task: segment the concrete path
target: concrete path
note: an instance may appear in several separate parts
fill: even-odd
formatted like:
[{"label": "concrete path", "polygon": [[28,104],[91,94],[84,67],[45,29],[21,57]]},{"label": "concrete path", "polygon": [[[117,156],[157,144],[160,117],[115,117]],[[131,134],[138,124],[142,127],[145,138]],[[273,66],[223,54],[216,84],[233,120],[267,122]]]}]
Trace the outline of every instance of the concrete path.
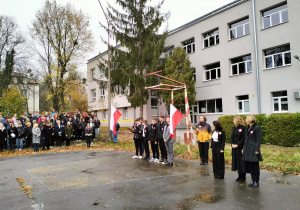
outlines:
[{"label": "concrete path", "polygon": [[[255,189],[247,187],[251,175],[247,175],[247,181],[243,184],[236,182],[237,173],[232,171],[227,167],[224,181],[213,179],[212,166],[200,166],[198,162],[176,159],[175,166],[171,168],[157,163],[153,163],[139,159],[131,159],[132,153],[104,151],[80,151],[76,152],[50,153],[37,155],[0,158],[0,209],[53,209],[57,210],[62,209],[143,209],[260,209],[300,209],[300,176],[284,176],[280,174],[261,171],[260,187]],[[25,185],[30,185],[34,187],[32,199],[20,190],[20,186],[15,178],[20,177],[26,181]]]}]

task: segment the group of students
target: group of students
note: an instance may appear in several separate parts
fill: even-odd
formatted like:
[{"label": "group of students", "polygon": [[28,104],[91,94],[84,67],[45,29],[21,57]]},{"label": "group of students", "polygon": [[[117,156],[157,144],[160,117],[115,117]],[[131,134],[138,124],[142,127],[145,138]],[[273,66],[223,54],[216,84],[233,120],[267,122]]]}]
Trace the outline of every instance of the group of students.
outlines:
[{"label": "group of students", "polygon": [[[251,173],[251,181],[248,186],[254,188],[259,186],[259,182],[260,172],[259,163],[262,159],[260,148],[261,142],[261,128],[255,122],[255,118],[252,114],[246,117],[246,127],[242,117],[236,116],[233,121],[234,125],[231,135],[232,159],[232,171],[238,171],[238,177],[236,181],[241,182],[245,182],[247,173]],[[132,158],[134,159],[138,158],[152,162],[162,163],[168,166],[173,166],[174,158],[174,139],[170,135],[170,118],[166,116],[166,121],[164,121],[164,116],[160,114],[158,122],[155,117],[148,126],[147,120],[143,120],[139,118],[135,120],[135,125],[130,130],[134,135],[134,140],[136,152]],[[206,116],[201,115],[199,119],[200,121],[195,127],[195,133],[197,137],[200,158],[201,160],[200,165],[208,165],[209,147],[212,151],[212,162],[214,177],[216,179],[224,179],[225,173],[225,161],[224,154],[226,138],[226,135],[219,121],[213,121],[212,128],[207,122]],[[151,160],[150,158],[149,143],[151,146],[153,156]],[[161,159],[159,159],[159,149],[161,154]],[[145,157],[142,156],[145,151]]]},{"label": "group of students", "polygon": [[[248,186],[254,188],[258,187],[260,174],[259,161],[262,161],[262,157],[260,149],[261,143],[261,127],[255,123],[255,116],[249,115],[246,119],[246,127],[242,117],[236,116],[233,121],[234,125],[231,135],[232,159],[232,171],[238,171],[238,177],[235,181],[241,182],[245,182],[246,178],[246,173],[251,173],[251,181]],[[219,121],[213,121],[213,130],[206,121],[206,117],[202,115],[200,118],[200,122],[196,126],[195,134],[197,134],[198,145],[201,161],[200,165],[208,165],[208,156],[209,144],[211,141],[212,159],[214,178],[219,179],[224,179],[225,171],[225,163],[224,154],[226,135]]]},{"label": "group of students", "polygon": [[50,149],[50,146],[54,146],[56,141],[56,147],[62,147],[63,142],[66,142],[66,146],[70,146],[70,140],[86,140],[87,144],[87,147],[90,147],[91,143],[99,134],[99,129],[101,124],[97,116],[92,113],[85,112],[81,114],[77,109],[75,114],[62,112],[60,115],[53,110],[51,114],[46,113],[41,115],[37,112],[35,116],[26,117],[25,114],[21,114],[18,119],[16,114],[12,117],[3,118],[0,112],[0,153],[6,148],[9,150],[23,150],[23,145],[26,147],[33,147],[35,152],[39,151],[39,147],[42,147],[42,150]]},{"label": "group of students", "polygon": [[[170,130],[169,126],[170,122],[170,118],[168,116],[164,121],[164,116],[160,115],[157,121],[157,118],[152,119],[152,123],[148,124],[147,120],[142,120],[141,118],[137,118],[133,127],[134,129],[130,129],[131,132],[134,133],[134,138],[133,136],[136,151],[134,156],[131,158],[135,159],[138,158],[152,162],[161,163],[167,166],[173,166],[174,158],[174,145],[175,141],[170,135]],[[149,143],[151,146],[153,156],[150,160],[150,152]],[[145,151],[145,157],[142,156]]]}]

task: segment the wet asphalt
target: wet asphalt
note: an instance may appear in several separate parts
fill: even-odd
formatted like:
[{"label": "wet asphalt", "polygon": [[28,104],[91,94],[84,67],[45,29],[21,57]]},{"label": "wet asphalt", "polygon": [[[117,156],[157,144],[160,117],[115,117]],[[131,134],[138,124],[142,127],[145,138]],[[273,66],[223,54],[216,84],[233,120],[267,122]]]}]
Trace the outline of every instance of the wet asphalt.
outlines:
[{"label": "wet asphalt", "polygon": [[[230,166],[226,166],[225,180],[214,179],[212,171],[212,165],[200,166],[198,162],[175,159],[175,166],[167,167],[158,163],[153,163],[139,159],[131,159],[133,153],[109,151],[78,151],[74,152],[51,153],[26,156],[20,156],[0,158],[0,209],[43,209],[47,210],[58,209],[139,209],[259,209],[300,209],[300,177],[261,171],[260,187],[252,189],[247,186],[251,176],[247,173],[247,181],[242,184],[235,181],[238,173],[230,171]],[[32,199],[28,197],[20,188],[19,184],[15,179],[20,176],[27,182],[23,185],[30,185],[34,187]]]}]

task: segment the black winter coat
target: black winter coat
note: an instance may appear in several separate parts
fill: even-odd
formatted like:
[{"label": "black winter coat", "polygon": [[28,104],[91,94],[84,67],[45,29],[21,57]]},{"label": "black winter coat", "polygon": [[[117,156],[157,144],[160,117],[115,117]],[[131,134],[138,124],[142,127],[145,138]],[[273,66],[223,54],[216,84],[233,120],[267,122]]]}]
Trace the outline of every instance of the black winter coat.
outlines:
[{"label": "black winter coat", "polygon": [[161,124],[161,122],[156,123],[158,124],[157,137],[158,140],[163,140],[163,137],[164,129],[167,124],[164,120]]},{"label": "black winter coat", "polygon": [[219,149],[224,151],[226,139],[225,131],[223,130],[221,131],[213,131],[213,133],[216,132],[218,132],[218,142],[214,142],[212,139],[211,143],[211,148],[215,148],[213,147],[218,146]]},{"label": "black winter coat", "polygon": [[143,130],[143,126],[141,123],[135,126],[134,127],[134,132],[133,130],[134,135],[134,139],[137,140],[142,140],[143,139],[142,134]]},{"label": "black winter coat", "polygon": [[101,124],[102,123],[98,120],[95,120],[94,124],[95,126],[95,128],[99,128]]},{"label": "black winter coat", "polygon": [[18,134],[17,138],[24,138],[25,129],[21,126],[22,127],[17,127],[18,133]]},{"label": "black winter coat", "polygon": [[232,171],[236,171],[236,170],[240,173],[246,173],[245,170],[245,163],[242,159],[242,152],[244,144],[245,138],[245,131],[246,127],[241,125],[238,127],[233,127],[232,131],[231,140],[231,145],[236,144],[239,146],[236,148],[232,148]]},{"label": "black winter coat", "polygon": [[157,124],[150,124],[148,128],[148,134],[149,132],[148,137],[148,141],[154,142],[157,141],[157,133],[158,129],[157,128]]},{"label": "black winter coat", "polygon": [[[261,143],[261,127],[254,123],[251,127],[249,126],[246,127],[245,136],[245,141],[243,149],[243,159],[244,161],[255,162],[264,160],[262,158],[262,157],[260,149]],[[259,152],[260,153],[256,155],[255,152]]]},{"label": "black winter coat", "polygon": [[5,141],[7,139],[7,135],[5,127],[2,131],[0,128],[0,141]]},{"label": "black winter coat", "polygon": [[52,138],[53,128],[52,128],[49,126],[45,126],[42,132],[44,133],[42,134],[44,139],[48,139]]},{"label": "black winter coat", "polygon": [[[8,131],[8,135],[10,139],[11,140],[15,141],[18,135],[18,131],[16,127],[10,127],[10,129]],[[12,137],[11,134],[14,133],[15,135],[15,137]]]}]

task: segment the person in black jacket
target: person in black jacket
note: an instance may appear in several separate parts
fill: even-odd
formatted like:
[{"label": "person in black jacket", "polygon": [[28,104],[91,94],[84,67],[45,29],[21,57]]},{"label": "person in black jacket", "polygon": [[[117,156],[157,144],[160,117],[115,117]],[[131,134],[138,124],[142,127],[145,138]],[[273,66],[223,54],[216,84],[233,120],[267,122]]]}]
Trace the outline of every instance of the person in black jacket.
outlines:
[{"label": "person in black jacket", "polygon": [[43,135],[44,143],[42,149],[42,150],[46,150],[45,149],[46,146],[48,151],[50,148],[50,146],[52,138],[53,129],[50,125],[50,122],[48,121],[47,120],[46,125],[43,130],[42,133],[43,131]]},{"label": "person in black jacket", "polygon": [[7,135],[6,130],[1,121],[0,126],[0,152],[3,152],[5,143],[6,143]]},{"label": "person in black jacket", "polygon": [[82,117],[81,122],[81,128],[82,130],[81,139],[84,140],[86,139],[85,132],[85,128],[86,130],[87,123],[84,117]]},{"label": "person in black jacket", "polygon": [[215,180],[216,179],[224,179],[225,171],[225,167],[224,150],[226,138],[225,132],[222,127],[219,121],[213,121],[213,129],[211,147],[212,151],[213,171]]},{"label": "person in black jacket", "polygon": [[95,135],[96,139],[99,135],[99,130],[101,123],[97,116],[95,116],[94,118],[95,122],[94,120]]},{"label": "person in black jacket", "polygon": [[149,143],[151,144],[151,148],[153,156],[153,157],[151,160],[150,158],[150,162],[159,162],[159,152],[157,138],[157,130],[158,132],[157,125],[157,119],[156,118],[152,119],[152,125],[151,123],[148,129],[149,130],[148,142]]},{"label": "person in black jacket", "polygon": [[149,129],[147,120],[143,120],[142,122],[143,126],[143,143],[145,154],[145,158],[144,156],[143,160],[150,160],[150,154],[148,141],[149,133]]},{"label": "person in black jacket", "polygon": [[57,125],[55,125],[55,133],[57,142],[56,143],[56,147],[62,147],[62,144],[64,132],[64,125],[61,125],[59,120],[57,120]]},{"label": "person in black jacket", "polygon": [[[143,126],[141,122],[140,118],[138,118],[135,120],[135,124],[134,129],[132,132],[134,133],[134,140],[136,151],[135,155],[131,158],[134,158],[132,159],[139,158],[141,159],[143,154],[142,151],[142,143],[143,139],[142,134],[143,130]],[[140,156],[138,156],[138,152],[140,149]]]},{"label": "person in black jacket", "polygon": [[10,139],[10,148],[11,150],[15,149],[16,145],[16,139],[18,135],[18,131],[14,124],[15,123],[10,123],[10,127],[8,131],[8,135]]},{"label": "person in black jacket", "polygon": [[32,144],[32,129],[31,124],[32,123],[28,122],[27,121],[25,130],[24,133],[25,145],[28,149]]},{"label": "person in black jacket", "polygon": [[245,137],[245,130],[244,121],[242,117],[238,116],[236,116],[233,122],[235,126],[233,127],[232,132],[231,138],[232,156],[232,171],[238,171],[238,177],[235,181],[244,182],[246,178],[246,174],[245,163],[242,159],[242,150],[244,145]]},{"label": "person in black jacket", "polygon": [[263,161],[260,149],[261,143],[261,127],[256,125],[255,121],[255,117],[252,115],[248,116],[247,115],[246,121],[247,125],[245,135],[245,141],[244,146],[242,151],[243,155],[243,159],[245,162],[246,166],[246,170],[250,172],[251,174],[251,178],[252,180],[248,186],[254,188],[259,186],[260,169],[259,165],[259,161]]},{"label": "person in black jacket", "polygon": [[80,140],[81,132],[81,125],[80,118],[76,118],[76,120],[74,122],[74,127],[73,125],[75,132],[75,138],[78,142]]},{"label": "person in black jacket", "polygon": [[165,145],[164,139],[163,138],[163,134],[165,126],[167,125],[165,121],[164,120],[164,115],[160,115],[159,118],[158,127],[157,136],[157,140],[159,144],[159,146],[161,153],[161,159],[158,161],[164,164],[166,164],[168,163],[167,152]]}]

